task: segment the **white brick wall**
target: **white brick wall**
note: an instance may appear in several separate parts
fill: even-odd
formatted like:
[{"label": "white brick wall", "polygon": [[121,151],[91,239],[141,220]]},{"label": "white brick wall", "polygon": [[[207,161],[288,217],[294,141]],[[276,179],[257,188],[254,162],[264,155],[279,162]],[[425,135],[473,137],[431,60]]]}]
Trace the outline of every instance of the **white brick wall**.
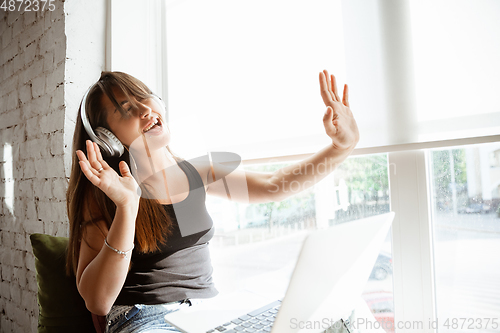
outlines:
[{"label": "white brick wall", "polygon": [[[71,143],[77,111],[83,93],[99,76],[105,62],[104,54],[105,0],[56,0],[55,11],[35,12],[6,12],[0,10],[0,261],[0,332],[36,332],[38,319],[37,290],[34,259],[28,235],[35,232],[67,237],[68,229],[65,198],[71,157]],[[13,215],[7,204],[6,183],[14,184],[14,200]],[[11,162],[13,180],[8,180],[4,168]],[[7,144],[12,147],[12,156],[3,156]]]},{"label": "white brick wall", "polygon": [[[59,1],[54,12],[8,12],[2,16],[1,25],[0,142],[2,155],[6,144],[11,145],[13,156],[7,159],[2,156],[0,167],[3,170],[8,160],[12,161],[14,192],[14,217],[6,205],[5,190],[1,191],[0,237],[1,282],[0,293],[0,332],[36,332],[38,314],[34,260],[28,236],[35,232],[67,235],[67,219],[64,209],[64,193],[67,185],[64,169],[64,95],[57,91],[56,84],[64,82],[66,39],[64,28],[64,3]],[[2,171],[0,187],[5,187],[6,179]],[[54,183],[58,188],[53,190]]]}]

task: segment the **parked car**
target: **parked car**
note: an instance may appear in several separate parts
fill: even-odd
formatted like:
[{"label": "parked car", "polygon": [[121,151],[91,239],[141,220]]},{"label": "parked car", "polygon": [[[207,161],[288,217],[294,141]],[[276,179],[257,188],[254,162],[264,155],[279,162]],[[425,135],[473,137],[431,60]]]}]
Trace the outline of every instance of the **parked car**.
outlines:
[{"label": "parked car", "polygon": [[381,252],[378,257],[370,275],[370,279],[380,280],[384,280],[390,274],[392,274],[392,257],[391,253]]},{"label": "parked car", "polygon": [[460,208],[458,211],[459,213],[472,214],[485,214],[490,212],[491,210],[491,206],[485,203],[472,203],[465,207]]}]

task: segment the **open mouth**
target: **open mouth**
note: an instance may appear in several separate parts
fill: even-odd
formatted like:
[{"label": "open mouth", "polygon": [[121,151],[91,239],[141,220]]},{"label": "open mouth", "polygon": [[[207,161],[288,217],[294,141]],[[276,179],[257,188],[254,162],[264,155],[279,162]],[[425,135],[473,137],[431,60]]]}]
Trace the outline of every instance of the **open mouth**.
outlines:
[{"label": "open mouth", "polygon": [[158,118],[156,118],[154,122],[142,131],[144,132],[142,133],[146,133],[153,130],[154,131],[156,129],[161,129],[162,125],[161,120]]}]

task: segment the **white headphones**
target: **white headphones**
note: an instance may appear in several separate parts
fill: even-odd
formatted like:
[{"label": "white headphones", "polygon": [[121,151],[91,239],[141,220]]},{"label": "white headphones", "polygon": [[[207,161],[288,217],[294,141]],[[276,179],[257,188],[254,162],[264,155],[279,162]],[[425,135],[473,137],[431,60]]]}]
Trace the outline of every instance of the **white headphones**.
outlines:
[{"label": "white headphones", "polygon": [[[107,157],[120,157],[124,152],[124,146],[114,134],[109,130],[105,128],[101,127],[96,128],[95,133],[92,128],[85,108],[87,97],[92,85],[86,92],[80,106],[80,115],[85,129],[91,140],[97,144],[100,148],[103,154]],[[162,99],[153,93],[152,96],[165,109],[167,109]]]}]

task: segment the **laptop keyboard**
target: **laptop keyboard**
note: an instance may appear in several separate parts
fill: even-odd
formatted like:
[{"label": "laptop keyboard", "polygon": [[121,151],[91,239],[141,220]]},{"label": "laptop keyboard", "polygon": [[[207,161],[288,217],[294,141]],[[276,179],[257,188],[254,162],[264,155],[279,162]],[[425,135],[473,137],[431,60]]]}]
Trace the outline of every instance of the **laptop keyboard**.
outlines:
[{"label": "laptop keyboard", "polygon": [[207,331],[206,333],[215,333],[222,332],[226,333],[245,332],[251,332],[255,333],[260,332],[270,332],[282,301],[278,300],[232,320],[219,326]]}]

